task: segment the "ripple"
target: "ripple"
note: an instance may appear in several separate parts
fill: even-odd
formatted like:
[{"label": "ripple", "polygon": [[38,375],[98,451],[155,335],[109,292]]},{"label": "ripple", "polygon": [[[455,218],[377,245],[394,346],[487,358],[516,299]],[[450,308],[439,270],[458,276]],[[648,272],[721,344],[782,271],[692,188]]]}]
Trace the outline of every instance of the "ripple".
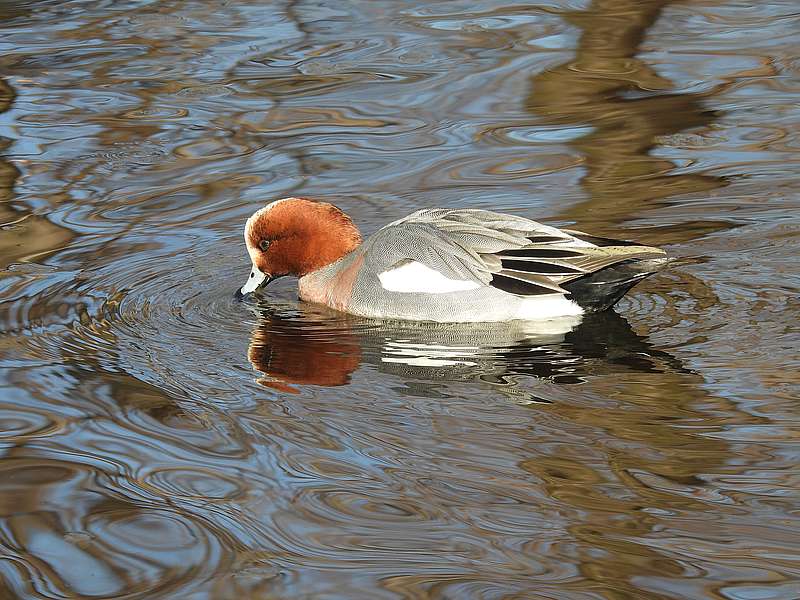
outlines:
[{"label": "ripple", "polygon": [[333,133],[338,137],[347,134],[365,135],[374,132],[384,136],[389,136],[420,129],[425,124],[420,120],[410,120],[400,121],[396,119],[369,117],[356,110],[345,108],[313,108],[298,107],[293,109],[275,109],[266,114],[261,111],[242,115],[237,119],[242,125],[255,132],[272,134],[278,136],[283,136],[287,134],[310,135],[325,133]]},{"label": "ripple", "polygon": [[343,523],[352,520],[362,525],[370,521],[387,525],[391,523],[402,523],[409,527],[414,523],[425,523],[431,521],[434,517],[430,514],[419,504],[408,499],[392,498],[383,498],[360,495],[347,490],[314,490],[302,494],[297,500],[303,510],[307,510],[313,512],[316,518]]},{"label": "ripple", "polygon": [[154,28],[158,29],[168,27],[179,27],[187,25],[187,19],[180,15],[161,12],[149,14],[135,14],[128,18],[128,22],[135,25],[140,25],[147,29]]},{"label": "ripple", "polygon": [[178,587],[186,580],[210,576],[219,566],[219,540],[206,524],[189,516],[168,509],[136,511],[121,507],[114,508],[113,504],[106,509],[90,515],[86,520],[86,531],[92,538],[91,546],[111,558],[110,566],[124,569],[135,582],[125,593],[165,592]]},{"label": "ripple", "polygon": [[216,474],[198,469],[163,468],[150,473],[143,478],[146,483],[165,495],[181,498],[200,498],[212,501],[225,501],[233,499],[243,494],[242,484],[234,480],[226,478]]},{"label": "ripple", "polygon": [[486,129],[480,136],[494,139],[498,143],[505,145],[517,145],[521,142],[532,144],[547,144],[567,142],[580,138],[592,132],[593,127],[552,127],[519,125],[507,127],[494,127]]},{"label": "ripple", "polygon": [[233,89],[227,85],[221,84],[206,84],[182,88],[175,93],[176,97],[192,98],[223,97],[236,93]]},{"label": "ripple", "polygon": [[460,160],[442,161],[426,173],[422,183],[426,184],[433,180],[464,184],[470,184],[495,178],[502,181],[509,181],[539,177],[576,167],[582,163],[582,159],[574,155],[556,154],[548,153],[548,155],[518,157],[517,155],[504,157],[494,154],[491,159],[481,155],[477,156],[462,156]]},{"label": "ripple", "polygon": [[335,61],[320,59],[321,60],[308,61],[303,63],[298,66],[298,70],[305,75],[322,75],[338,73],[354,72],[358,70],[358,64],[345,61]]},{"label": "ripple", "polygon": [[243,143],[228,139],[205,139],[200,141],[192,142],[178,146],[173,150],[173,154],[181,158],[196,159],[217,159],[222,158],[237,157],[254,152],[259,149],[264,147],[264,144],[258,144],[253,142],[247,143]]},{"label": "ripple", "polygon": [[166,148],[156,142],[145,142],[143,143],[118,143],[103,151],[81,157],[78,161],[82,164],[96,164],[98,169],[102,173],[113,173],[119,171],[126,171],[137,166],[148,166],[160,164],[167,160],[170,153]]},{"label": "ripple", "polygon": [[152,106],[134,109],[126,112],[121,115],[123,119],[142,120],[163,120],[180,119],[188,116],[189,112],[186,108],[181,108],[162,106]]},{"label": "ripple", "polygon": [[35,412],[29,408],[22,410],[18,407],[13,408],[7,407],[0,407],[0,443],[11,442],[22,442],[27,439],[51,435],[63,428],[63,423],[54,419],[52,415]]}]

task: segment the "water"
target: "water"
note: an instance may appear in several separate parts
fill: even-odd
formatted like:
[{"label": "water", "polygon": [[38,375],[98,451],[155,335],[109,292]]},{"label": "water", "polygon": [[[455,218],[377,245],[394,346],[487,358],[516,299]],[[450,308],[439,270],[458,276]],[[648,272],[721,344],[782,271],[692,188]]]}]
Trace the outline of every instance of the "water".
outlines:
[{"label": "water", "polygon": [[[545,3],[461,2],[57,2],[1,2],[0,137],[0,596],[11,598],[530,598],[575,599],[667,598],[784,599],[800,597],[798,464],[800,180],[799,12],[794,0],[747,3],[734,0],[549,0]],[[639,286],[610,314],[598,315],[574,330],[524,332],[511,328],[393,326],[355,319],[297,302],[293,282],[277,282],[260,302],[238,303],[232,295],[250,270],[240,234],[245,218],[263,203],[288,195],[316,196],[337,203],[367,232],[423,206],[462,206],[493,209],[663,247],[680,260],[668,271]]]}]

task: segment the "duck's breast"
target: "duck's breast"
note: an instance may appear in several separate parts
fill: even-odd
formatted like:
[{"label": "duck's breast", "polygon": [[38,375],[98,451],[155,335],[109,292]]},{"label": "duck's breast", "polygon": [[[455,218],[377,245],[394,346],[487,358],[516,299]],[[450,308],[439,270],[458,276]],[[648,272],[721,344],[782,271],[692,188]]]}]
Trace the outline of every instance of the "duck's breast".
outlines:
[{"label": "duck's breast", "polygon": [[300,298],[305,301],[323,304],[344,312],[354,312],[350,309],[351,299],[358,275],[363,262],[363,254],[356,251],[333,264],[300,278],[298,285]]}]

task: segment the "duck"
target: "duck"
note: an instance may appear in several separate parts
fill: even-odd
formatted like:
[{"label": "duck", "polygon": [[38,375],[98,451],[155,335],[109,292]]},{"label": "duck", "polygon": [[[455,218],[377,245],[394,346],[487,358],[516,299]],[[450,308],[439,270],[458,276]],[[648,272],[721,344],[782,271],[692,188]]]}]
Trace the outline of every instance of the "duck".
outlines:
[{"label": "duck", "polygon": [[365,239],[348,215],[331,203],[296,196],[273,201],[254,212],[245,222],[244,239],[252,267],[247,281],[236,293],[242,299],[281,277],[296,276],[300,300],[325,305],[335,310],[371,319],[449,323],[532,321],[573,318],[611,308],[638,282],[661,270],[669,261],[664,250],[634,242],[612,239],[547,225],[520,216],[472,208],[426,208],[389,223]]}]

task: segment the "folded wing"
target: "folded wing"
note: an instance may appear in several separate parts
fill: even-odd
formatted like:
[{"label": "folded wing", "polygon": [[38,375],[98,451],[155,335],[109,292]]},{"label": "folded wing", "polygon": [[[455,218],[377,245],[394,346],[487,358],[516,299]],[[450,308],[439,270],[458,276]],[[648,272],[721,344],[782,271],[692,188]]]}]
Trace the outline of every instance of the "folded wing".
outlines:
[{"label": "folded wing", "polygon": [[383,273],[413,262],[421,263],[450,280],[467,281],[493,286],[516,295],[569,294],[563,285],[616,264],[631,261],[663,257],[665,253],[659,249],[589,236],[580,232],[565,231],[521,217],[481,210],[426,209],[414,213],[379,230],[365,244],[365,267],[376,273]]}]

